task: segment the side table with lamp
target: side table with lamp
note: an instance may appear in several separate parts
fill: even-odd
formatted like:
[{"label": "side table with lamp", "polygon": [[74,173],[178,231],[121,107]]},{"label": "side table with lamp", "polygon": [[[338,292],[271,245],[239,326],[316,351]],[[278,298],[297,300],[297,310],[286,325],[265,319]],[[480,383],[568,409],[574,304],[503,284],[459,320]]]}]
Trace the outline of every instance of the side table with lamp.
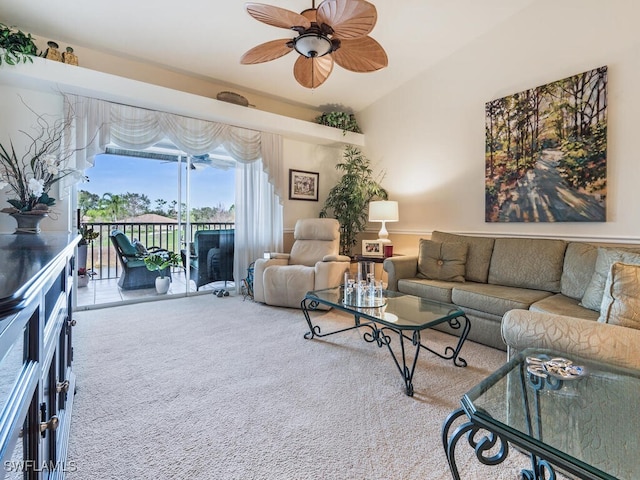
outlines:
[{"label": "side table with lamp", "polygon": [[[386,228],[386,222],[395,222],[399,221],[398,201],[391,201],[386,200],[382,201],[373,201],[369,202],[369,222],[382,222],[377,240],[362,240],[362,254],[355,256],[356,262],[368,261],[378,264],[382,264],[385,258],[393,256],[393,246]],[[380,276],[384,273],[380,266],[381,271]]]}]

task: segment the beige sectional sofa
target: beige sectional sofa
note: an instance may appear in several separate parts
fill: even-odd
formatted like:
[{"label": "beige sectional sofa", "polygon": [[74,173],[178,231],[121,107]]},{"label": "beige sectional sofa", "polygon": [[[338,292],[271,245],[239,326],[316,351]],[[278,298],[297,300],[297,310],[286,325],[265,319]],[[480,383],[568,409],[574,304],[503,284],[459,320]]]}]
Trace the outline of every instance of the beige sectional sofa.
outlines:
[{"label": "beige sectional sofa", "polygon": [[[422,240],[417,256],[398,256],[385,259],[383,266],[388,275],[388,289],[457,305],[465,312],[471,321],[470,340],[504,350],[508,347],[518,350],[531,346],[567,348],[577,338],[576,343],[583,343],[584,348],[574,347],[575,353],[584,353],[592,342],[598,342],[599,335],[615,337],[617,346],[605,357],[627,356],[639,343],[628,339],[633,338],[640,340],[640,332],[635,331],[629,335],[624,331],[632,329],[602,323],[597,326],[604,287],[601,273],[611,267],[601,257],[599,250],[606,250],[593,244],[555,239],[523,238],[508,238],[460,235],[435,231],[430,240]],[[600,287],[594,287],[594,274],[599,271]],[[591,336],[593,330],[599,330],[595,337]],[[563,332],[556,326],[563,325]]]}]

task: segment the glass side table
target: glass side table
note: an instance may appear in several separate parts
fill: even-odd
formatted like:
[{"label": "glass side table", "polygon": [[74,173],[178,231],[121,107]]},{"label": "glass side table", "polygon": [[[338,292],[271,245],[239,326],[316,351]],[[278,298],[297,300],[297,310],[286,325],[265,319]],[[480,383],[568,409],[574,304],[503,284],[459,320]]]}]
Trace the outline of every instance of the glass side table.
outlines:
[{"label": "glass side table", "polygon": [[640,463],[637,458],[640,450],[638,403],[640,392],[640,372],[576,357],[568,358],[572,365],[580,367],[575,374],[564,377],[552,368],[541,371],[536,363],[536,358],[548,362],[566,356],[555,352],[529,349],[518,355],[467,393],[461,400],[462,407],[450,414],[442,428],[442,441],[454,480],[460,478],[455,458],[456,448],[460,439],[466,436],[479,461],[487,465],[496,465],[507,459],[510,443],[529,453],[532,469],[521,471],[521,479],[556,479],[555,468],[583,479],[640,479]]}]

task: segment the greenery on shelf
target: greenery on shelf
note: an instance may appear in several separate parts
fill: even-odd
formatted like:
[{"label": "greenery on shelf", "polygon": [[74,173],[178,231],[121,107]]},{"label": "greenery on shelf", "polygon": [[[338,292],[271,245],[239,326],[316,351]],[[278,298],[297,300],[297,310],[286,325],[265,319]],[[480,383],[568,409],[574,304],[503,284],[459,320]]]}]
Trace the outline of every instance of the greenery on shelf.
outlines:
[{"label": "greenery on shelf", "polygon": [[335,111],[333,112],[327,112],[315,118],[315,121],[320,124],[337,128],[340,128],[345,135],[347,132],[362,133],[358,125],[354,114],[350,114],[345,112]]},{"label": "greenery on shelf", "polygon": [[346,145],[343,155],[344,161],[336,165],[336,169],[344,173],[342,178],[330,191],[323,207],[320,213],[320,217],[328,217],[330,213],[338,220],[341,226],[341,243],[340,248],[341,254],[351,256],[351,250],[357,243],[357,235],[366,228],[368,220],[368,205],[371,200],[384,200],[388,199],[388,192],[379,184],[384,174],[374,177],[370,162],[361,152],[359,148],[352,145]]},{"label": "greenery on shelf", "polygon": [[171,267],[179,266],[181,262],[180,256],[174,252],[162,251],[164,252],[152,253],[144,257],[144,261],[145,265],[149,271],[155,271],[159,272],[160,278],[164,278],[163,272],[166,268]]},{"label": "greenery on shelf", "polygon": [[12,65],[19,63],[33,62],[32,56],[38,56],[38,49],[31,34],[27,34],[13,27],[0,23],[0,48],[5,49],[0,54],[0,65],[4,63]]}]

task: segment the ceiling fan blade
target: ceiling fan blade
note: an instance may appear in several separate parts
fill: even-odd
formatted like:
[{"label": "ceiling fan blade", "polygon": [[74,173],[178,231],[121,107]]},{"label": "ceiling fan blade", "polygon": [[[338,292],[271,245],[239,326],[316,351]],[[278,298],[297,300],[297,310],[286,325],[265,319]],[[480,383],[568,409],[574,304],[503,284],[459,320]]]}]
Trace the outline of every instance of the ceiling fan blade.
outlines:
[{"label": "ceiling fan blade", "polygon": [[366,36],[365,37],[351,40],[343,40],[340,48],[331,54],[337,64],[346,69],[355,72],[372,72],[388,66],[388,58],[384,50],[377,41],[370,37]]},{"label": "ceiling fan blade", "polygon": [[285,39],[280,39],[267,42],[254,47],[248,51],[241,57],[240,62],[242,64],[255,64],[270,61],[281,57],[294,50],[288,45],[291,41],[290,37]]},{"label": "ceiling fan blade", "polygon": [[332,71],[334,62],[330,55],[325,55],[321,57],[308,58],[304,56],[300,55],[294,66],[294,76],[300,85],[307,88],[316,88],[323,84]]},{"label": "ceiling fan blade", "polygon": [[332,27],[334,31],[333,35],[337,37],[341,40],[358,38],[368,35],[373,29],[377,20],[377,12],[374,5],[363,0],[325,0],[319,6],[317,10],[317,20],[318,24],[324,23]]},{"label": "ceiling fan blade", "polygon": [[302,15],[286,9],[264,4],[249,2],[245,4],[246,11],[254,18],[259,21],[272,26],[289,29],[295,26],[299,26],[305,29],[310,28],[310,21]]}]

